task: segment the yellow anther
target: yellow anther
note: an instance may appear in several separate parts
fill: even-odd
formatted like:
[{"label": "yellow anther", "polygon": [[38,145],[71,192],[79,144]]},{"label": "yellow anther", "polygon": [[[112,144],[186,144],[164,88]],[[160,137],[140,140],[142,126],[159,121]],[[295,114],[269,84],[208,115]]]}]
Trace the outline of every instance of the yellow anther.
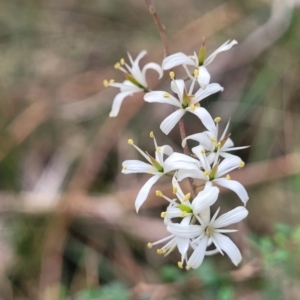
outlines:
[{"label": "yellow anther", "polygon": [[214,137],[210,137],[211,142],[216,143],[217,141]]},{"label": "yellow anther", "polygon": [[119,69],[121,65],[118,61],[117,63],[114,64],[114,68],[117,69]]},{"label": "yellow anther", "polygon": [[147,245],[148,248],[151,249],[153,245],[151,245],[153,244],[149,242]]},{"label": "yellow anther", "polygon": [[158,153],[161,153],[161,147],[157,147],[156,150]]},{"label": "yellow anther", "polygon": [[176,194],[177,192],[177,188],[175,187],[173,187],[173,194]]},{"label": "yellow anther", "polygon": [[183,266],[182,262],[179,261],[178,264],[178,266],[181,270],[183,267]]},{"label": "yellow anther", "polygon": [[128,139],[128,143],[129,145],[133,145],[134,143],[135,142],[131,139]]},{"label": "yellow anther", "polygon": [[186,211],[183,211],[180,216],[181,217],[183,218],[184,217],[188,214],[187,213]]},{"label": "yellow anther", "polygon": [[190,270],[190,266],[186,266],[186,270]]},{"label": "yellow anther", "polygon": [[167,212],[162,212],[161,215],[162,218],[165,218],[167,216]]},{"label": "yellow anther", "polygon": [[183,198],[183,201],[186,201],[190,199],[191,195],[191,193],[186,194]]},{"label": "yellow anther", "polygon": [[217,123],[221,121],[221,117],[216,117],[214,120],[215,123]]},{"label": "yellow anther", "polygon": [[127,165],[126,167],[125,165],[123,168],[124,171],[128,169]]},{"label": "yellow anther", "polygon": [[104,80],[103,83],[104,87],[108,87],[109,85],[109,84],[108,80]]},{"label": "yellow anther", "polygon": [[220,148],[221,146],[221,142],[218,142],[216,145],[217,148]]},{"label": "yellow anther", "polygon": [[154,138],[154,134],[152,130],[150,133],[150,138]]},{"label": "yellow anther", "polygon": [[193,75],[194,73],[194,77],[198,77],[199,75],[199,70],[197,69],[195,69]]},{"label": "yellow anther", "polygon": [[169,98],[170,96],[170,94],[166,93],[164,93],[163,96],[165,98]]},{"label": "yellow anther", "polygon": [[169,75],[172,80],[175,78],[175,74],[172,70],[170,73],[169,71]]},{"label": "yellow anther", "polygon": [[239,168],[243,168],[245,164],[243,161],[240,161],[239,164]]},{"label": "yellow anther", "polygon": [[159,190],[156,191],[156,196],[161,197],[162,197],[163,193]]},{"label": "yellow anther", "polygon": [[193,104],[191,104],[190,107],[192,111],[195,111],[195,105]]},{"label": "yellow anther", "polygon": [[161,249],[157,249],[157,254],[159,255],[163,254],[163,251]]},{"label": "yellow anther", "polygon": [[147,173],[151,175],[153,175],[155,171],[153,170],[149,170]]},{"label": "yellow anther", "polygon": [[110,79],[109,82],[109,84],[113,84],[114,83],[114,79]]},{"label": "yellow anther", "polygon": [[123,65],[125,64],[125,62],[124,58],[121,58],[120,60],[120,64]]},{"label": "yellow anther", "polygon": [[205,150],[203,149],[201,149],[200,152],[201,154],[205,154]]},{"label": "yellow anther", "polygon": [[162,254],[166,254],[167,252],[167,250],[166,249],[162,249]]},{"label": "yellow anther", "polygon": [[231,178],[229,174],[227,174],[226,177],[226,179],[230,180]]},{"label": "yellow anther", "polygon": [[208,176],[210,173],[209,169],[208,171],[207,169],[204,173],[205,176]]}]

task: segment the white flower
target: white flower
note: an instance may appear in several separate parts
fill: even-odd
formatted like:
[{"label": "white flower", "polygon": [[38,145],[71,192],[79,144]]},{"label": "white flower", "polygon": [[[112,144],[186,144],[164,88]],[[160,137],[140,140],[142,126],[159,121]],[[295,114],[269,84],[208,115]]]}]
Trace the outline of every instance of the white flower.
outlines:
[{"label": "white flower", "polygon": [[162,68],[165,70],[171,69],[176,66],[183,65],[187,72],[190,78],[192,78],[189,71],[186,67],[187,64],[193,66],[199,70],[199,74],[198,81],[201,86],[204,90],[210,81],[210,75],[206,68],[215,58],[220,52],[226,51],[230,49],[233,45],[238,44],[236,40],[231,41],[231,43],[229,39],[209,56],[205,60],[205,44],[203,44],[199,52],[199,56],[194,52],[194,56],[188,56],[181,52],[176,53],[169,56],[164,59],[162,63]]},{"label": "white flower", "polygon": [[[170,222],[165,222],[167,226],[167,230],[172,234],[160,240],[152,243],[148,243],[148,248],[152,248],[155,245],[167,242],[164,246],[157,250],[157,254],[164,254],[165,256],[172,252],[177,247],[181,255],[181,260],[178,264],[178,267],[183,268],[183,262],[187,262],[187,253],[190,244],[191,238],[196,238],[199,234],[199,230],[193,225],[189,225],[190,221],[190,217],[185,217],[187,218],[183,218],[181,222],[177,224],[174,224]],[[169,230],[173,225],[177,230]]]},{"label": "white flower", "polygon": [[133,140],[129,139],[128,142],[129,144],[134,146],[140,153],[148,162],[148,163],[143,162],[138,160],[127,160],[122,163],[122,173],[126,174],[137,173],[147,173],[153,175],[144,185],[141,189],[137,196],[135,203],[136,210],[137,212],[146,199],[152,186],[156,183],[158,179],[167,173],[164,168],[165,166],[164,158],[164,154],[169,156],[173,153],[173,149],[170,146],[166,145],[159,147],[158,146],[155,138],[153,132],[151,132],[149,137],[153,138],[155,147],[155,158],[150,155],[146,152],[142,151],[139,147],[134,144]]},{"label": "white flower", "polygon": [[223,157],[234,156],[227,151],[232,151],[244,149],[250,146],[234,147],[233,141],[229,138],[230,134],[226,134],[228,129],[230,121],[229,120],[224,131],[220,138],[218,140],[218,125],[221,119],[221,118],[217,117],[214,121],[216,122],[215,130],[211,131],[206,131],[188,136],[182,142],[182,147],[185,147],[187,140],[191,139],[199,142],[202,147],[204,148],[207,153],[207,158],[210,163],[213,163],[216,155],[219,149],[219,156]]},{"label": "white flower", "polygon": [[[248,214],[247,208],[242,207],[238,207],[224,214],[217,218],[219,212],[219,208],[210,220],[210,208],[205,213],[206,215],[203,219],[200,215],[196,216],[201,225],[193,225],[198,227],[198,237],[191,242],[191,246],[195,249],[189,258],[187,262],[187,268],[198,268],[201,264],[203,260],[205,255],[211,255],[220,252],[223,256],[223,251],[227,254],[233,263],[237,266],[240,262],[242,258],[241,254],[239,250],[236,246],[229,238],[221,233],[226,233],[235,231],[237,230],[223,229],[222,228],[227,226],[238,222],[245,218]],[[173,226],[169,226],[168,231],[175,235],[178,234],[178,230],[174,230]],[[216,246],[216,250],[206,251],[207,247],[212,243]],[[189,236],[194,236],[194,234]]]},{"label": "white flower", "polygon": [[120,70],[124,73],[126,80],[122,83],[114,83],[114,80],[104,80],[103,83],[105,87],[110,86],[115,87],[120,89],[120,93],[115,96],[110,114],[108,115],[111,117],[115,117],[118,115],[121,105],[123,101],[126,97],[135,93],[148,91],[148,85],[146,79],[146,71],[150,69],[156,70],[159,75],[160,79],[163,75],[163,71],[159,65],[155,63],[149,63],[145,65],[142,69],[139,66],[139,61],[148,53],[144,50],[139,53],[139,54],[134,61],[128,52],[128,56],[131,64],[131,67],[127,64],[123,58],[115,64],[115,68]]},{"label": "white flower", "polygon": [[[205,127],[209,130],[214,130],[215,126],[214,122],[212,118],[205,108],[201,107],[200,106],[199,102],[210,95],[223,90],[223,89],[219,84],[215,83],[209,84],[205,90],[200,88],[194,95],[192,93],[194,85],[195,79],[194,79],[188,92],[186,91],[185,84],[183,80],[175,80],[173,79],[171,83],[171,88],[173,92],[177,95],[177,98],[170,94],[166,92],[162,91],[155,91],[145,94],[144,100],[148,102],[156,102],[170,104],[175,106],[179,108],[169,116],[161,123],[160,128],[165,134],[169,134],[169,133],[174,127],[185,113],[188,112],[195,114],[202,122]],[[174,73],[171,72],[171,78],[174,78]]]},{"label": "white flower", "polygon": [[172,181],[173,189],[173,193],[176,194],[177,198],[179,202],[175,199],[171,199],[163,195],[161,191],[156,191],[156,195],[165,199],[170,202],[169,206],[167,208],[166,212],[162,212],[161,216],[166,219],[179,218],[190,218],[194,214],[198,214],[203,211],[207,209],[214,204],[217,200],[219,193],[219,188],[212,186],[211,182],[205,186],[203,191],[200,191],[194,199],[190,201],[191,193],[184,194],[175,176],[174,175]]},{"label": "white flower", "polygon": [[[227,157],[219,163],[218,160],[219,155],[218,154],[215,156],[215,160],[212,167],[206,156],[204,148],[200,145],[193,148],[192,151],[199,158],[201,168],[195,169],[184,170],[182,169],[178,171],[176,176],[179,181],[183,179],[188,177],[195,178],[203,180],[207,182],[211,181],[213,183],[227,188],[235,192],[244,204],[248,201],[249,197],[245,189],[242,184],[237,181],[231,180],[228,173],[237,168],[241,168],[244,166],[244,162],[240,158],[236,156],[231,156]],[[226,177],[222,176],[226,175]]]}]

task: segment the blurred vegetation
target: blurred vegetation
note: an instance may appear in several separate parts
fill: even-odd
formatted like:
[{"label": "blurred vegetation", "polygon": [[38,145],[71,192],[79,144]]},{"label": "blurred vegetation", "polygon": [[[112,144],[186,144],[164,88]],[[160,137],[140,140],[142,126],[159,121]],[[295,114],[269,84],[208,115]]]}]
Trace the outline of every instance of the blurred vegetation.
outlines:
[{"label": "blurred vegetation", "polygon": [[[219,56],[211,65],[212,79],[225,87],[224,92],[206,99],[203,104],[213,115],[222,117],[222,127],[231,117],[231,136],[237,146],[252,145],[239,153],[247,167],[233,174],[249,189],[250,200],[247,206],[250,215],[245,222],[238,225],[239,233],[233,238],[243,254],[243,261],[239,269],[231,265],[229,259],[220,255],[206,258],[199,270],[186,271],[177,268],[178,254],[174,253],[165,258],[146,248],[147,242],[157,240],[165,236],[165,229],[159,217],[164,205],[152,193],[138,216],[134,213],[134,201],[138,190],[147,179],[147,175],[121,175],[122,160],[139,158],[138,154],[127,145],[127,138],[133,138],[140,147],[152,151],[153,145],[148,133],[154,129],[158,143],[171,145],[176,151],[180,151],[180,140],[177,127],[166,137],[160,131],[158,125],[173,108],[143,103],[142,99],[126,99],[117,118],[109,119],[108,115],[116,90],[102,87],[103,80],[113,78],[118,82],[124,78],[112,66],[129,51],[135,57],[141,50],[148,49],[148,55],[142,62],[155,61],[160,63],[163,57],[162,47],[157,30],[144,2],[136,0],[2,1],[0,24],[0,176],[0,254],[0,298],[5,300],[64,299],[88,300],[143,299],[215,299],[219,300],[240,299],[299,299],[300,203],[300,153],[299,50],[300,16],[299,1],[285,0],[226,1],[222,0],[153,1],[158,13],[166,28],[171,53],[181,51],[190,54],[198,50],[204,35],[209,54],[227,39],[238,39],[239,46]],[[203,130],[194,116],[185,116],[188,135]],[[235,195],[223,193],[224,208],[228,209],[239,203]],[[170,193],[168,181],[160,180],[157,188]],[[163,89],[168,87],[170,80],[166,77],[155,87]]]}]

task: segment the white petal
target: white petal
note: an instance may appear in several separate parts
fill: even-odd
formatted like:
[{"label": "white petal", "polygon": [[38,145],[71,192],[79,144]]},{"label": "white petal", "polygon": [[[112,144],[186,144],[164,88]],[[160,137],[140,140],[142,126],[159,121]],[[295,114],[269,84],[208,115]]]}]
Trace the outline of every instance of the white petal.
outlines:
[{"label": "white petal", "polygon": [[201,120],[203,124],[208,130],[213,132],[214,128],[215,130],[215,125],[213,120],[211,116],[205,108],[201,107],[195,107],[195,109],[193,110],[188,107],[186,110],[194,114]]},{"label": "white petal", "polygon": [[150,178],[144,185],[139,192],[136,199],[135,204],[136,211],[138,212],[138,211],[141,206],[145,201],[149,193],[151,188],[163,174],[159,175],[155,175]]},{"label": "white petal", "polygon": [[159,149],[159,153],[156,149],[155,156],[156,159],[163,168],[164,166],[164,155],[168,155],[169,156],[173,153],[173,149],[169,146],[167,145],[163,145],[165,146],[160,146]]},{"label": "white petal", "polygon": [[[194,97],[190,103],[193,104],[195,104],[213,94],[224,90],[224,88],[220,85],[217,83],[211,83],[213,84],[209,84],[205,89],[200,88],[195,94]],[[214,132],[216,131],[211,131]],[[214,127],[216,127],[215,125]]]},{"label": "white petal", "polygon": [[131,91],[133,90],[129,91],[122,92],[116,95],[113,101],[112,107],[111,111],[109,115],[111,117],[116,117],[118,114],[122,103],[124,99],[128,96],[133,94],[134,93],[139,92],[137,91]]},{"label": "white petal", "polygon": [[126,174],[137,173],[148,173],[149,170],[156,170],[152,165],[138,160],[125,160],[122,164],[123,170],[122,168],[122,173]]},{"label": "white petal", "polygon": [[238,43],[236,40],[234,40],[230,42],[230,40],[229,40],[223,44],[209,56],[205,59],[204,64],[206,66],[210,64],[220,52],[226,51],[228,50],[234,45]]},{"label": "white petal", "polygon": [[214,233],[214,237],[219,246],[229,257],[233,263],[233,264],[237,266],[241,261],[242,259],[241,253],[240,252],[236,245],[226,236],[219,233]]},{"label": "white petal", "polygon": [[193,148],[192,147],[192,152],[197,156],[201,163],[201,165],[204,169],[206,171],[210,171],[211,169],[211,167],[209,161],[208,161],[206,156],[204,152],[204,148],[200,145]]},{"label": "white petal", "polygon": [[203,132],[191,135],[185,138],[182,142],[182,146],[183,148],[186,144],[186,141],[189,139],[194,140],[200,143],[200,144],[204,149],[209,151],[213,151],[215,147],[214,146],[213,142],[211,141],[210,137],[214,137],[213,136],[212,132],[206,131],[204,132]]},{"label": "white petal", "polygon": [[177,180],[176,181],[176,176],[173,176],[172,181],[172,185],[174,189],[175,187],[176,191],[176,195],[178,199],[182,202],[182,200],[184,196],[184,194]]},{"label": "white petal", "polygon": [[204,236],[199,242],[195,250],[194,250],[187,263],[187,266],[189,266],[194,269],[198,268],[201,265],[204,258],[208,242],[208,237],[206,236]]},{"label": "white petal", "polygon": [[159,75],[159,79],[162,78],[163,74],[163,70],[162,70],[161,66],[156,63],[150,62],[152,63],[148,63],[143,67],[142,72],[143,77],[145,78],[147,70],[152,69],[156,71]]},{"label": "white petal", "polygon": [[220,216],[214,221],[213,226],[215,228],[220,228],[227,227],[227,226],[238,222],[242,220],[247,217],[248,213],[248,210],[244,207],[240,206]]},{"label": "white petal", "polygon": [[213,205],[216,201],[218,197],[219,193],[219,189],[215,187],[212,186],[212,187],[206,189],[198,193],[198,194],[192,203],[194,213],[197,214],[203,211]]},{"label": "white petal", "polygon": [[176,241],[178,249],[178,250],[182,256],[182,257],[186,257],[185,256],[188,250],[189,246],[189,239],[185,238],[176,237]]},{"label": "white petal", "polygon": [[231,155],[233,156],[227,157],[222,161],[218,167],[218,171],[217,172],[216,177],[220,177],[226,174],[239,167],[239,162],[240,164],[241,160],[238,156]]},{"label": "white petal", "polygon": [[160,128],[163,132],[164,134],[168,135],[169,133],[175,126],[179,121],[183,115],[184,115],[185,111],[184,109],[178,109],[170,115],[161,123]]},{"label": "white petal", "polygon": [[[233,147],[234,145],[233,141],[229,138],[228,138],[222,148],[223,151],[228,148]],[[222,134],[222,137],[219,139],[222,140],[224,138]]]},{"label": "white petal", "polygon": [[199,161],[191,157],[181,153],[174,152],[174,153],[167,158],[164,163],[164,171],[167,173],[171,171],[172,171],[180,169],[191,169],[198,170],[200,166],[199,163]]},{"label": "white petal", "polygon": [[165,58],[162,63],[162,68],[165,70],[171,69],[172,68],[183,64],[190,65],[197,67],[197,65],[193,59],[181,52],[180,52],[173,54]]},{"label": "white petal", "polygon": [[170,104],[176,106],[180,108],[181,106],[181,105],[178,99],[175,98],[175,97],[171,95],[167,98],[163,96],[167,93],[163,91],[154,91],[152,92],[147,93],[144,95],[144,99],[146,102],[153,103],[155,102],[160,103]]},{"label": "white petal", "polygon": [[189,170],[179,169],[179,170],[176,175],[176,177],[178,181],[182,181],[184,179],[189,177],[192,178],[206,180],[206,177],[201,170]]},{"label": "white petal", "polygon": [[185,88],[185,84],[183,80],[174,80],[172,81],[171,82],[171,88],[173,92],[177,94],[178,98],[182,104],[182,100]]},{"label": "white petal", "polygon": [[201,66],[199,68],[199,77],[198,75],[197,80],[199,84],[202,89],[206,89],[206,88],[210,82],[210,79],[211,77],[209,73],[206,68],[207,67]]},{"label": "white petal", "polygon": [[177,237],[186,238],[191,239],[189,238],[194,238],[198,236],[202,233],[203,230],[201,226],[199,225],[188,225],[176,224],[174,223],[167,226],[168,233],[169,232],[173,234]]},{"label": "white petal", "polygon": [[219,178],[212,181],[217,184],[227,188],[231,190],[236,193],[241,200],[244,204],[245,206],[249,198],[248,194],[247,192],[243,185],[237,181],[233,180],[229,180],[225,178]]}]

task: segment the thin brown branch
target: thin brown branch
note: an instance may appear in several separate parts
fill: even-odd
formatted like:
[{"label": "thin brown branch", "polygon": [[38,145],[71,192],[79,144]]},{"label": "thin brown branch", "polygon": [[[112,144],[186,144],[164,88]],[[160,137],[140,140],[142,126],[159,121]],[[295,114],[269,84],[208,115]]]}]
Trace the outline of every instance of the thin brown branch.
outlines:
[{"label": "thin brown branch", "polygon": [[145,0],[145,1],[150,13],[152,16],[154,20],[156,25],[157,25],[161,40],[163,45],[164,57],[166,57],[169,55],[167,39],[165,31],[165,28],[160,19],[153,4],[152,0]]}]

